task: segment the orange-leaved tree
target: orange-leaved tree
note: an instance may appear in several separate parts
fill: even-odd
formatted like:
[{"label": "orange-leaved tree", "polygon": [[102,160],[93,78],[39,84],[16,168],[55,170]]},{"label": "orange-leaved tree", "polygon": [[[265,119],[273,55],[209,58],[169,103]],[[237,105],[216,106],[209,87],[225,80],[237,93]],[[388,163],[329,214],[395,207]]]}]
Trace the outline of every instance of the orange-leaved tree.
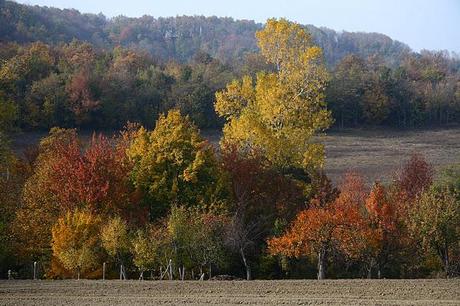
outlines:
[{"label": "orange-leaved tree", "polygon": [[366,237],[369,236],[367,227],[363,218],[363,210],[365,203],[367,192],[363,177],[357,173],[348,171],[345,175],[339,187],[340,193],[332,207],[337,227],[334,233],[335,243],[336,247],[350,259],[359,259],[362,250],[366,244]]},{"label": "orange-leaved tree", "polygon": [[379,279],[381,276],[381,268],[388,262],[389,258],[395,251],[399,234],[398,221],[396,211],[396,205],[392,200],[386,188],[377,181],[373,187],[366,200],[363,215],[365,230],[363,230],[364,237],[366,242],[361,250],[361,259],[365,262],[368,274],[368,278],[372,278],[372,270],[377,267],[377,274]]},{"label": "orange-leaved tree", "polygon": [[300,212],[286,233],[280,237],[271,238],[268,242],[269,252],[274,255],[281,254],[291,257],[299,257],[313,254],[317,254],[318,258],[318,279],[325,279],[326,253],[333,243],[336,226],[336,221],[331,210],[327,209],[314,207]]},{"label": "orange-leaved tree", "polygon": [[[345,177],[341,187],[340,195],[336,198],[325,192],[320,193],[321,198],[322,197],[331,199],[327,202],[321,201],[318,197],[314,197],[309,208],[300,212],[292,223],[287,231],[282,236],[269,239],[268,244],[269,252],[274,255],[281,254],[291,257],[312,256],[317,256],[318,262],[318,279],[324,279],[326,275],[326,270],[327,256],[333,247],[337,247],[349,255],[354,255],[362,240],[356,238],[362,226],[362,220],[360,212],[365,196],[364,185],[360,176],[349,172]],[[336,194],[336,190],[330,189],[329,193]],[[323,191],[328,189],[321,188]]]}]

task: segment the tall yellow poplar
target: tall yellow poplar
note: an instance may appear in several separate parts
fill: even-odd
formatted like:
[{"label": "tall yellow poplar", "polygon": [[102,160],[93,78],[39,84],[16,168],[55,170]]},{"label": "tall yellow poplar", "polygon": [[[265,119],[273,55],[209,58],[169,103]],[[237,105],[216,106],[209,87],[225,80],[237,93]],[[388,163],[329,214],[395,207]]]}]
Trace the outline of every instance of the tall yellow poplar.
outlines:
[{"label": "tall yellow poplar", "polygon": [[281,168],[288,168],[297,167],[307,169],[313,169],[322,166],[324,155],[324,147],[313,137],[322,133],[332,123],[331,114],[326,108],[324,96],[328,75],[322,60],[322,50],[318,47],[313,45],[310,34],[299,25],[283,19],[269,19],[264,29],[256,33],[260,51],[268,63],[273,64],[276,68],[276,72],[259,72],[254,83],[250,76],[246,76],[240,81],[234,81],[216,95],[215,109],[217,113],[227,121],[224,129],[223,143],[233,143],[244,149],[255,149],[263,152],[267,159],[275,165]]}]

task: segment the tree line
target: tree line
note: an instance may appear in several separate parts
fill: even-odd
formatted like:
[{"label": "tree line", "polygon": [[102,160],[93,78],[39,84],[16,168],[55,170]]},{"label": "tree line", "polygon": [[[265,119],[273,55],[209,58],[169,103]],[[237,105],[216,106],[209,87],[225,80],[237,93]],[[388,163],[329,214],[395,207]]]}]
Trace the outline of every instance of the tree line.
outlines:
[{"label": "tree line", "polygon": [[331,81],[326,94],[329,106],[333,111],[337,126],[382,125],[393,126],[401,128],[456,124],[460,122],[459,104],[460,90],[459,83],[460,77],[458,60],[453,60],[444,52],[437,52],[423,51],[419,54],[414,54],[404,57],[402,61],[398,66],[393,68],[382,63],[378,58],[372,57],[364,59],[354,55],[349,55],[342,59],[332,72]]},{"label": "tree line", "polygon": [[[148,127],[152,127],[159,114],[176,107],[189,116],[201,128],[221,128],[224,122],[216,114],[213,106],[215,93],[222,89],[233,79],[249,75],[255,76],[259,70],[269,72],[276,70],[274,65],[266,62],[260,54],[254,53],[247,57],[240,69],[236,70],[203,52],[198,52],[187,65],[172,61],[161,62],[144,53],[118,47],[108,51],[100,50],[87,43],[75,42],[54,47],[40,42],[29,45],[6,44],[1,48],[0,79],[0,123],[5,131],[47,129],[56,126],[89,129],[120,129],[127,121],[139,122]],[[332,111],[335,126],[339,128],[377,125],[401,128],[415,128],[427,126],[455,125],[460,122],[460,66],[445,53],[425,51],[420,54],[408,55],[397,68],[391,68],[375,57],[364,59],[354,55],[347,56],[334,68],[323,73],[328,74],[325,93],[328,109]]]},{"label": "tree line", "polygon": [[322,58],[322,49],[313,44],[311,35],[299,25],[283,19],[269,19],[265,27],[256,34],[260,54],[273,69],[254,74],[249,73],[230,82],[215,94],[215,111],[224,124],[219,151],[203,138],[192,118],[176,108],[159,114],[153,128],[130,122],[113,138],[96,133],[87,144],[80,140],[75,129],[53,128],[37,147],[31,147],[19,157],[11,152],[4,134],[0,134],[1,234],[0,257],[2,269],[28,270],[32,262],[39,260],[48,278],[77,277],[101,277],[102,262],[109,263],[109,276],[114,277],[119,264],[123,276],[135,273],[141,278],[164,276],[167,271],[172,279],[191,279],[225,273],[251,278],[346,277],[405,277],[456,276],[460,266],[460,176],[458,166],[445,170],[435,182],[433,168],[419,155],[412,156],[390,184],[375,182],[370,189],[361,175],[354,173],[345,174],[339,186],[334,186],[323,171],[325,147],[317,140],[333,122],[332,112],[327,108],[326,97],[328,74]]},{"label": "tree line", "polygon": [[[214,95],[233,79],[249,74],[253,75],[262,70],[269,72],[277,69],[260,55],[255,34],[263,26],[250,21],[236,21],[230,18],[196,17],[155,18],[147,16],[136,18],[119,17],[108,19],[102,15],[82,14],[77,11],[24,5],[2,0],[0,4],[0,113],[0,124],[29,129],[48,129],[52,126],[120,129],[127,121],[138,122],[152,128],[158,115],[172,108],[178,108],[193,119],[200,128],[221,128],[223,123],[215,114],[213,106]],[[326,94],[328,106],[332,113],[336,126],[341,128],[368,125],[382,125],[403,128],[458,124],[460,108],[460,62],[458,55],[444,51],[429,51],[413,52],[406,46],[383,35],[374,33],[337,33],[331,29],[303,26],[311,34],[312,42],[321,47],[329,75]]]},{"label": "tree line", "polygon": [[0,121],[4,128],[29,130],[34,129],[48,129],[52,126],[114,129],[121,128],[127,121],[140,122],[147,126],[152,127],[159,114],[173,108],[178,108],[184,113],[189,115],[201,127],[216,127],[220,124],[213,110],[214,92],[222,87],[234,77],[234,73],[218,61],[201,52],[196,54],[192,62],[186,65],[170,62],[166,64],[159,63],[146,54],[133,51],[119,47],[109,51],[98,50],[88,43],[75,42],[54,47],[39,42],[26,46],[10,44],[1,50],[8,57],[2,63],[0,70],[0,107],[2,114]]}]

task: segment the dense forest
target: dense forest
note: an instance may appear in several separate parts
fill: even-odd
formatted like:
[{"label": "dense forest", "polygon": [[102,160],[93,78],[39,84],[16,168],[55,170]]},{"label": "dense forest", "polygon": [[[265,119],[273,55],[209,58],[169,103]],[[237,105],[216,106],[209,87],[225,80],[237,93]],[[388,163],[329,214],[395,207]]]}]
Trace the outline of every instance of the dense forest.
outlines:
[{"label": "dense forest", "polygon": [[[193,17],[155,18],[148,16],[137,18],[118,17],[109,19],[102,15],[82,14],[77,11],[25,5],[1,0],[0,8],[0,124],[9,130],[48,129],[52,126],[107,129],[120,128],[128,121],[141,123],[151,128],[161,112],[177,107],[184,114],[188,114],[200,128],[221,128],[224,121],[217,119],[213,106],[215,92],[225,87],[232,79],[275,69],[258,54],[255,32],[263,26],[250,21],[198,16]],[[312,42],[322,48],[324,59],[329,71],[326,99],[338,127],[369,125],[383,125],[404,128],[425,126],[458,124],[460,117],[460,61],[457,55],[441,51],[412,52],[407,46],[382,34],[338,32],[309,25],[304,27],[312,35]]]},{"label": "dense forest", "polygon": [[[108,277],[151,279],[205,279],[216,273],[234,275],[248,279],[374,277],[379,278],[448,277],[460,274],[460,167],[453,165],[435,177],[433,168],[419,153],[411,156],[389,184],[367,181],[358,173],[348,172],[336,187],[324,172],[325,148],[318,138],[337,120],[340,125],[384,123],[406,126],[424,123],[447,124],[458,119],[458,92],[455,61],[441,53],[412,54],[396,68],[391,68],[374,57],[363,59],[356,55],[345,56],[331,71],[323,60],[323,51],[304,27],[284,19],[270,19],[255,35],[259,51],[250,55],[253,65],[244,65],[237,70],[201,50],[185,63],[172,60],[163,62],[150,54],[119,46],[105,50],[86,42],[73,41],[56,45],[39,42],[23,45],[8,42],[1,47],[3,62],[0,72],[2,91],[2,132],[0,138],[0,274],[12,269],[15,277],[32,277],[32,262],[38,262],[40,278],[99,278],[104,270]],[[51,128],[48,135],[19,155],[14,154],[5,135],[17,128]],[[81,141],[75,127],[122,127],[121,132],[112,138],[96,133],[88,143]],[[218,151],[200,135],[199,126],[224,126]]]},{"label": "dense forest", "polygon": [[[121,16],[109,19],[103,15],[83,14],[76,10],[21,5],[14,2],[1,0],[0,5],[0,40],[24,43],[39,41],[50,44],[68,43],[75,39],[88,42],[99,48],[110,49],[116,46],[145,51],[154,57],[165,60],[173,59],[186,64],[199,51],[203,51],[225,63],[236,63],[244,57],[247,52],[257,51],[257,46],[254,34],[263,25],[247,20],[234,20],[230,18],[195,16],[182,16],[156,19],[150,16],[131,18]],[[346,32],[338,33],[330,29],[309,25],[305,27],[312,33],[314,42],[325,50],[325,59],[328,64],[334,65],[346,55],[352,53],[365,58],[376,54],[383,57],[390,63],[396,63],[406,54],[410,52],[409,47],[384,35],[375,33],[354,33]]]}]

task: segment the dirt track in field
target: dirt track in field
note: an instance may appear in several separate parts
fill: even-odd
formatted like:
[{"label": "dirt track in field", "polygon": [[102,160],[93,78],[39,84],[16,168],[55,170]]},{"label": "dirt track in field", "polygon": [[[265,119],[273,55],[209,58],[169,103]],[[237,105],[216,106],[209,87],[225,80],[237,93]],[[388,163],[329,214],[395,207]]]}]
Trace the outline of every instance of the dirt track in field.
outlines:
[{"label": "dirt track in field", "polygon": [[304,280],[295,281],[291,280],[281,281],[186,281],[105,281],[77,280],[55,281],[30,281],[24,280],[0,281],[0,305],[145,305],[172,304],[213,305],[217,304],[232,305],[240,304],[255,305],[333,305],[460,305],[460,279],[445,280],[330,280],[326,281]]}]

